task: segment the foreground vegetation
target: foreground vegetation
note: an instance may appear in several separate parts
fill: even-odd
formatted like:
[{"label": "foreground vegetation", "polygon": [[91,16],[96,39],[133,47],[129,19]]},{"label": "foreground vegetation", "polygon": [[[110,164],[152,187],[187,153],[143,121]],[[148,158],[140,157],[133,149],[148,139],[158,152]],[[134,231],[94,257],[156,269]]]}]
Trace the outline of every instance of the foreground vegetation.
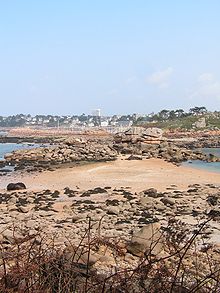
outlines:
[{"label": "foreground vegetation", "polygon": [[[28,235],[22,239],[14,238],[9,250],[7,243],[1,244],[0,288],[0,292],[21,292],[38,293],[43,292],[47,293],[52,292],[62,293],[79,292],[147,292],[151,293],[162,292],[185,293],[202,292],[219,292],[220,284],[220,267],[218,259],[215,256],[217,252],[207,245],[199,246],[198,242],[207,223],[199,224],[190,237],[189,234],[180,223],[172,220],[162,234],[165,254],[161,255],[154,255],[153,250],[157,243],[152,241],[151,250],[141,256],[138,265],[131,269],[126,269],[116,268],[107,274],[103,273],[91,265],[91,251],[97,250],[100,245],[110,248],[116,258],[123,256],[124,252],[120,243],[114,239],[102,238],[100,234],[95,237],[91,237],[90,231],[91,227],[89,222],[87,231],[77,247],[68,239],[68,254],[66,249],[62,250],[55,247],[53,242],[41,237],[40,234],[33,236]],[[83,263],[81,256],[86,255]]]}]

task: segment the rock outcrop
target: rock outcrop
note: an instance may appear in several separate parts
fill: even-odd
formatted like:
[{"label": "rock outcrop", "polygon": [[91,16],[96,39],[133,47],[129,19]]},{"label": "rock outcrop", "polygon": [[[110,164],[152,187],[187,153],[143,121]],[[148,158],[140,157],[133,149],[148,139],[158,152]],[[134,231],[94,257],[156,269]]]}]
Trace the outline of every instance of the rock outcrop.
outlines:
[{"label": "rock outcrop", "polygon": [[55,166],[67,163],[92,162],[104,161],[108,161],[115,160],[117,156],[117,153],[110,144],[105,144],[105,142],[80,140],[80,139],[69,138],[69,139],[65,141],[57,146],[53,146],[23,150],[19,150],[15,151],[10,154],[5,155],[5,164],[15,165],[17,169],[23,169],[26,167],[31,167],[44,169],[51,168],[51,166]]},{"label": "rock outcrop", "polygon": [[146,128],[148,129],[141,127],[133,127],[123,133],[119,133],[115,135],[115,142],[118,143],[122,142],[131,143],[143,142],[148,143],[160,143],[162,139],[163,132],[161,129],[157,128]]}]

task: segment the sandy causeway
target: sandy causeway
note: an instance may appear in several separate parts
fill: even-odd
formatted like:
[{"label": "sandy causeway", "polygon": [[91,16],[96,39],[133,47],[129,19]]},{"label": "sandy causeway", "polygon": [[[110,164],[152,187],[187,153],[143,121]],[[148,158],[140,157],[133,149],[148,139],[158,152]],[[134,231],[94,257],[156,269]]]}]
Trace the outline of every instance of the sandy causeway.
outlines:
[{"label": "sandy causeway", "polygon": [[33,190],[52,189],[52,190],[56,189],[60,190],[66,187],[73,189],[77,186],[81,189],[86,189],[109,186],[114,187],[131,187],[131,190],[139,192],[138,191],[153,187],[160,191],[164,191],[174,183],[178,189],[184,190],[191,184],[206,184],[210,183],[220,185],[220,173],[213,173],[203,170],[182,166],[178,167],[170,163],[168,163],[160,159],[138,160],[134,160],[130,161],[123,158],[119,158],[115,161],[90,164],[69,168],[64,168],[58,169],[52,172],[48,171],[41,173],[9,176],[0,178],[0,189],[4,189],[8,183],[16,181],[21,181],[25,183],[28,189]]}]

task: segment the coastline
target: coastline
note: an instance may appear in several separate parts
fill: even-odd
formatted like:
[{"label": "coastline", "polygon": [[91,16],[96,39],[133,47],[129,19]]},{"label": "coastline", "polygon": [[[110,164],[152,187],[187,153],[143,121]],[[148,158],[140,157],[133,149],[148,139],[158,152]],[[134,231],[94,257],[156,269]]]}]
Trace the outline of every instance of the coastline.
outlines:
[{"label": "coastline", "polygon": [[124,159],[126,157],[119,157],[116,161],[108,162],[102,162],[72,167],[60,168],[52,172],[46,171],[39,173],[16,173],[9,176],[1,177],[0,190],[4,190],[9,182],[20,181],[25,183],[28,190],[56,189],[60,190],[66,187],[74,188],[77,186],[81,189],[88,189],[98,187],[112,186],[117,188],[122,187],[129,187],[134,191],[139,191],[153,187],[160,191],[164,191],[172,185],[175,185],[175,188],[183,190],[188,188],[188,185],[195,184],[213,184],[218,185],[220,181],[220,173],[207,171],[207,170],[196,168],[189,166],[179,166],[179,167],[160,159],[136,160],[129,161]]}]

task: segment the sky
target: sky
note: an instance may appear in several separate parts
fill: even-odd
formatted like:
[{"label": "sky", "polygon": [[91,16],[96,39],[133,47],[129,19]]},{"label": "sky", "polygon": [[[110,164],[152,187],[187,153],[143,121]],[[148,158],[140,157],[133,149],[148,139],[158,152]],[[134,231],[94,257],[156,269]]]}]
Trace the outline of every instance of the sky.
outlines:
[{"label": "sky", "polygon": [[35,1],[25,0],[0,0],[0,115],[9,115],[21,113],[69,115],[86,113],[90,114],[93,109],[100,108],[103,115],[159,112],[162,109],[173,109],[182,108],[186,110],[194,106],[204,106],[211,110],[220,110],[220,0],[186,0],[182,1],[170,0],[63,0],[39,0]]}]

